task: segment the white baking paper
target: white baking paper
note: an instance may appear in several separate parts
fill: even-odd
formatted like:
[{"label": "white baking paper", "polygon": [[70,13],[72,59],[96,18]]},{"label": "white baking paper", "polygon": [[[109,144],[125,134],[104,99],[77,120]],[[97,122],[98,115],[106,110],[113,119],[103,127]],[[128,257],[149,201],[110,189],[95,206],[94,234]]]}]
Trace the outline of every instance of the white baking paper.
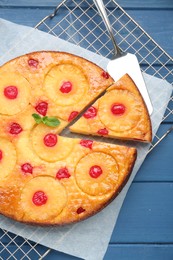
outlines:
[{"label": "white baking paper", "polygon": [[[149,148],[149,144],[137,144],[138,153],[138,157],[132,174],[127,184],[117,198],[108,206],[98,214],[82,222],[75,224],[62,227],[39,227],[22,224],[11,220],[3,216],[0,216],[0,227],[4,229],[46,246],[59,251],[89,260],[101,260],[104,256],[120,210],[125,197],[133,179],[146,156]],[[0,65],[15,57],[29,52],[41,50],[53,50],[69,52],[86,58],[101,66],[105,70],[109,59],[105,58],[93,53],[60,39],[35,29],[28,27],[22,26],[0,19]],[[154,109],[152,116],[152,120],[153,134],[155,134],[159,126],[163,116],[172,91],[172,86],[166,81],[144,74],[144,77]]]}]

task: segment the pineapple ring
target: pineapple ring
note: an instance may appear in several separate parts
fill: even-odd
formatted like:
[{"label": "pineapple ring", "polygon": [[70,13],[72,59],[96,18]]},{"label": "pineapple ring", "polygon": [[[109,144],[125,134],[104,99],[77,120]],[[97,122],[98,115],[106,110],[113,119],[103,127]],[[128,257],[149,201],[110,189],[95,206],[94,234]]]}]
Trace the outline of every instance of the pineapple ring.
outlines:
[{"label": "pineapple ring", "polygon": [[[75,141],[76,143],[75,139],[72,139],[64,137],[57,135],[58,130],[58,126],[57,128],[51,128],[46,126],[42,124],[41,124],[37,126],[36,126],[31,135],[32,144],[35,152],[40,158],[48,162],[54,162],[65,158],[69,155],[73,148]],[[57,143],[53,146],[46,146],[44,142],[44,139],[47,134],[51,134],[56,136],[57,138]],[[65,150],[64,148],[65,146]]]},{"label": "pineapple ring", "polygon": [[[65,189],[63,185],[58,181],[51,177],[45,176],[37,176],[26,183],[22,191],[21,196],[20,204],[23,210],[24,214],[24,221],[26,216],[27,221],[36,221],[40,222],[43,221],[48,220],[60,214],[65,206],[67,202],[67,194]],[[38,193],[42,193],[41,196],[37,195]]]},{"label": "pineapple ring", "polygon": [[[1,103],[0,109],[0,113],[6,115],[13,115],[18,113],[22,111],[28,106],[30,98],[30,92],[31,90],[29,82],[21,75],[17,73],[10,73],[10,76],[8,73],[4,72],[0,74],[0,105]],[[13,99],[7,98],[4,93],[6,87],[8,87],[9,86],[15,86],[13,87],[17,88],[17,97]]]},{"label": "pineapple ring", "polygon": [[[135,127],[140,119],[142,113],[141,102],[130,92],[126,90],[122,90],[122,89],[118,90],[114,89],[106,93],[106,95],[101,98],[99,102],[99,105],[98,114],[101,121],[107,128],[118,132],[127,131]],[[115,115],[111,112],[111,108],[114,103],[122,104],[125,108],[125,112],[121,115]]]},{"label": "pineapple ring", "polygon": [[[119,172],[118,166],[116,161],[111,155],[101,152],[93,152],[81,158],[76,166],[75,171],[75,175],[77,184],[82,191],[90,195],[95,196],[99,196],[110,192],[114,190],[117,183],[118,186]],[[94,178],[90,174],[91,169],[95,166],[99,169],[101,169],[101,172],[99,176]]]},{"label": "pineapple ring", "polygon": [[[89,84],[88,83],[86,76],[84,74],[81,69],[80,70],[77,66],[70,64],[62,64],[60,65],[54,66],[48,73],[45,78],[44,85],[45,91],[50,99],[54,101],[56,105],[65,106],[67,106],[75,104],[79,102],[85,94],[88,89]],[[62,93],[60,89],[64,82],[67,82],[72,85],[68,93]]]},{"label": "pineapple ring", "polygon": [[4,179],[11,173],[15,166],[16,162],[16,151],[14,145],[9,141],[5,139],[1,138],[0,139],[0,181]]}]

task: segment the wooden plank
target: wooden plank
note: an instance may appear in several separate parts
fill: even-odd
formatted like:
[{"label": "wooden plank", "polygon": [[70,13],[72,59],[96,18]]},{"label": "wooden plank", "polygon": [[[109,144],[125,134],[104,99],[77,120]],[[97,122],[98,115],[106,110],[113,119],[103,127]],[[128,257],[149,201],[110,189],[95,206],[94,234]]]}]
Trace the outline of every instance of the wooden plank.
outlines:
[{"label": "wooden plank", "polygon": [[36,9],[24,8],[18,8],[14,9],[4,8],[0,8],[0,17],[3,19],[5,19],[18,24],[29,26],[33,27],[47,15],[50,13],[52,13],[54,9],[53,8],[50,10],[42,9],[42,10],[35,8]]},{"label": "wooden plank", "polygon": [[[172,260],[173,258],[173,245],[149,245],[145,244],[137,245],[127,245],[129,244],[121,245],[111,245],[113,244],[109,245],[108,249],[104,258],[104,260],[112,260],[116,259],[127,260],[131,260],[129,259],[136,260],[161,260],[165,259],[166,260]],[[54,252],[48,256],[52,257]],[[47,258],[47,260],[49,259],[54,260],[54,258]]]},{"label": "wooden plank", "polygon": [[[173,8],[173,2],[170,0],[167,1],[163,0],[145,0],[147,1],[131,0],[130,2],[127,0],[117,0],[116,2],[120,4],[122,7],[127,8],[149,8],[147,9],[155,8],[159,9],[168,8]],[[33,0],[20,0],[16,1],[12,0],[0,0],[0,5],[3,6],[9,6],[13,7],[18,6],[33,7],[44,7],[48,8],[50,7],[54,7],[62,0],[41,0],[37,1]],[[92,3],[92,0],[87,0],[86,5],[87,3],[88,2]]]},{"label": "wooden plank", "polygon": [[0,6],[7,7],[47,7],[45,8],[53,7],[57,6],[60,2],[63,2],[60,0],[41,0],[37,1],[33,0],[16,0],[18,1],[10,0],[0,0]]},{"label": "wooden plank", "polygon": [[128,1],[130,0],[114,0],[118,3],[123,7],[126,8],[134,9],[133,10],[137,8],[141,8],[152,9],[152,8],[159,9],[169,8],[173,8],[173,4],[172,0],[166,0],[168,1],[162,0],[147,0],[143,1],[135,0]]},{"label": "wooden plank", "polygon": [[[103,260],[113,260],[117,259],[126,260],[132,259],[135,260],[139,260],[139,256],[140,256],[140,260],[151,260],[155,259],[160,260],[166,259],[164,260],[172,260],[173,258],[173,245],[148,245],[144,244],[140,245],[129,245],[127,244],[121,245],[122,244],[116,245],[111,244],[110,246],[109,244],[107,251]],[[44,260],[79,260],[79,258],[51,250],[51,251]]]},{"label": "wooden plank", "polygon": [[111,243],[173,243],[173,238],[172,234],[173,226],[173,212],[172,208],[173,186],[173,182],[167,183],[133,183],[128,193],[125,201],[120,213],[117,224],[114,231],[111,239]]},{"label": "wooden plank", "polygon": [[[104,260],[115,260],[113,259],[130,260],[128,259],[138,260],[140,254],[140,260],[151,260],[155,259],[160,260],[166,259],[164,260],[172,260],[173,258],[173,245],[167,244],[163,245],[147,244],[139,244],[141,245],[133,244],[134,245],[128,244],[110,244],[105,255]],[[79,260],[81,259],[67,254],[66,254],[53,250],[51,250],[49,254],[43,259],[48,260]],[[28,252],[30,248],[31,247],[24,245],[26,246],[22,246],[23,253],[20,249],[13,256],[17,258],[15,259],[20,259],[24,256],[24,252]],[[6,258],[11,255],[7,252],[4,248],[4,250],[1,254],[2,259],[8,259]],[[29,255],[31,260],[32,259],[37,259],[38,255],[33,251],[31,251]],[[9,251],[13,252],[18,248],[13,245],[9,245],[8,248]],[[41,255],[43,254],[45,250],[39,250]],[[0,246],[0,250],[3,250],[2,246]],[[41,249],[37,245],[36,249]]]},{"label": "wooden plank", "polygon": [[[139,182],[146,182],[150,181],[155,182],[153,181],[160,182],[166,182],[173,181],[173,174],[172,151],[173,135],[171,132],[158,146],[154,148],[152,152],[148,155],[140,169],[137,174],[134,180],[134,181]],[[160,137],[169,129],[170,125],[162,125],[159,130],[158,133],[159,137]]]},{"label": "wooden plank", "polygon": [[[150,10],[146,11],[147,10],[137,11],[129,10],[128,13],[133,18],[134,18],[137,23],[166,51],[171,55],[173,56],[173,48],[170,46],[173,46],[173,32],[172,28],[173,20],[173,11],[171,10],[154,11]],[[170,43],[167,46],[166,41]]]}]

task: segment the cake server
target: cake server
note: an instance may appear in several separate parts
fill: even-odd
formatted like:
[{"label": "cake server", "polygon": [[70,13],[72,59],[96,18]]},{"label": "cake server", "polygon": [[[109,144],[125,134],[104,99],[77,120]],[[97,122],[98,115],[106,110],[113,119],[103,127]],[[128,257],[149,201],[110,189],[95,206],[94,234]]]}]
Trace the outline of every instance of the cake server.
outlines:
[{"label": "cake server", "polygon": [[110,76],[116,81],[120,79],[123,75],[127,73],[133,80],[138,88],[145,101],[149,114],[151,115],[153,111],[153,107],[146,87],[137,58],[135,54],[128,53],[121,51],[119,47],[116,42],[115,38],[113,34],[112,28],[106,12],[104,4],[102,0],[93,0],[93,1],[97,8],[104,22],[109,34],[113,44],[114,50],[114,54],[112,60],[110,60],[107,66],[107,70]]}]

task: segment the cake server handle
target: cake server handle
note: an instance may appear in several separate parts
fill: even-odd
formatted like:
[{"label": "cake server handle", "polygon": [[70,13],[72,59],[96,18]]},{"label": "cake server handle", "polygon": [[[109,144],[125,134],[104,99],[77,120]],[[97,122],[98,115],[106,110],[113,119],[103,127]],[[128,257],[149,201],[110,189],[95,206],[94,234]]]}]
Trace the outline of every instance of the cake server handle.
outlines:
[{"label": "cake server handle", "polygon": [[118,58],[119,57],[123,56],[124,53],[122,52],[117,44],[112,30],[112,25],[111,27],[110,22],[107,15],[105,8],[105,6],[102,0],[93,0],[93,1],[99,12],[104,22],[109,34],[113,44],[114,50],[114,57]]}]

